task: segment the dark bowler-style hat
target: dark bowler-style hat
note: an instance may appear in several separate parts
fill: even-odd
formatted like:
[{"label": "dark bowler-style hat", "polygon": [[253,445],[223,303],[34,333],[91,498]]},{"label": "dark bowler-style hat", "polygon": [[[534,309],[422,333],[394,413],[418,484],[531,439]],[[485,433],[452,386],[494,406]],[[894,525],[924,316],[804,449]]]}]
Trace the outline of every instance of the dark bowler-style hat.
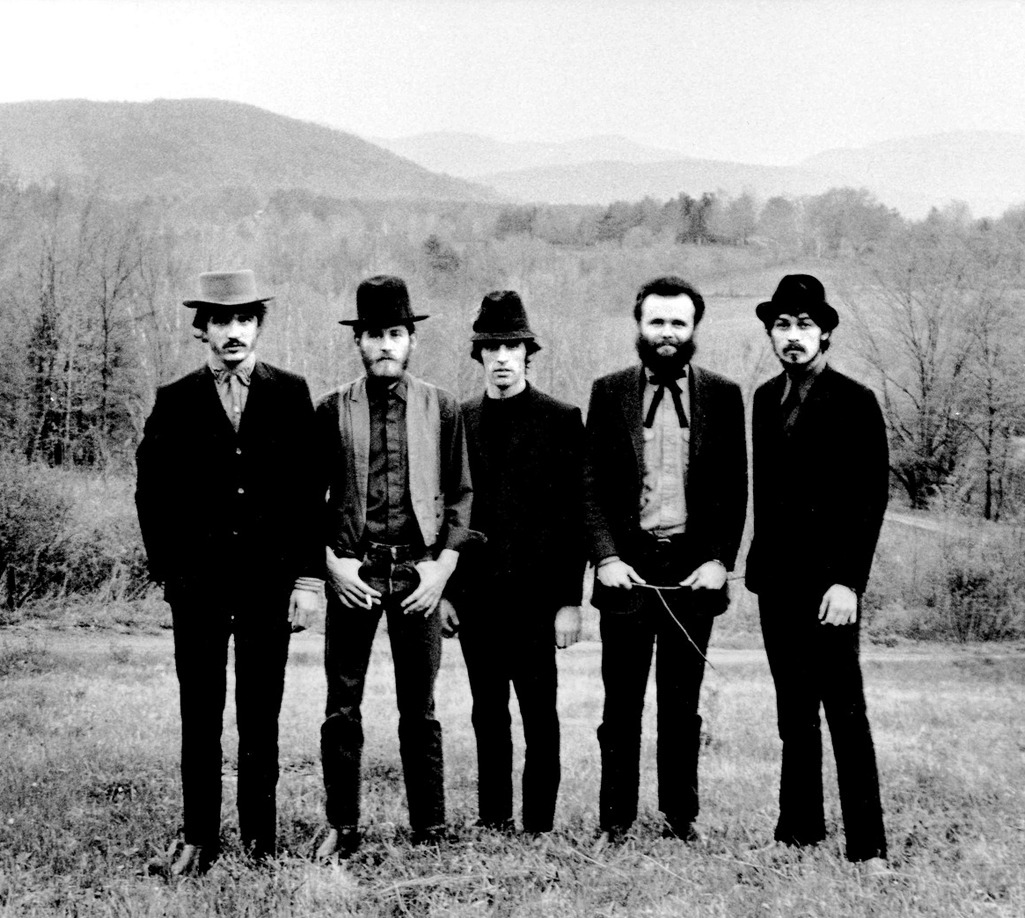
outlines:
[{"label": "dark bowler-style hat", "polygon": [[524,342],[529,354],[541,349],[536,334],[530,329],[525,308],[519,295],[513,290],[492,291],[484,297],[472,326],[473,334],[470,340],[475,343],[484,342]]},{"label": "dark bowler-style hat", "polygon": [[340,324],[360,329],[371,328],[380,329],[413,323],[426,319],[429,315],[414,315],[411,310],[409,293],[405,283],[400,277],[389,275],[377,275],[360,282],[356,295],[357,319],[340,320]]},{"label": "dark bowler-style hat", "polygon": [[192,308],[204,307],[213,308],[223,307],[227,308],[263,304],[275,298],[271,296],[258,294],[254,272],[248,269],[232,271],[213,271],[201,273],[198,278],[198,298],[183,301],[184,306]]},{"label": "dark bowler-style hat", "polygon": [[825,332],[832,331],[839,323],[839,316],[835,309],[826,301],[824,287],[818,279],[809,274],[791,274],[782,278],[770,301],[760,303],[756,308],[756,315],[767,328],[781,314],[796,316],[805,313]]}]

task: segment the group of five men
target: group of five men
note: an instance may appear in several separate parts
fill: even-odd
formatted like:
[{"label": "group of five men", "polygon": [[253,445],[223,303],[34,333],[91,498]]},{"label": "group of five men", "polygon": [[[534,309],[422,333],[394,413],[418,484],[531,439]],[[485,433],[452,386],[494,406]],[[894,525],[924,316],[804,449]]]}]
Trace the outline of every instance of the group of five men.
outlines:
[{"label": "group of five men", "polygon": [[[479,828],[514,830],[510,686],[516,693],[523,724],[522,829],[533,834],[552,830],[561,770],[555,650],[579,639],[585,563],[595,565],[592,602],[600,611],[604,708],[598,736],[601,753],[600,828],[610,842],[620,840],[637,818],[643,704],[651,663],[655,657],[658,799],[666,836],[693,841],[698,810],[699,696],[713,620],[728,607],[727,580],[738,555],[749,500],[744,406],[738,385],[694,363],[695,333],[706,309],[699,291],[677,276],[662,276],[640,287],[634,306],[640,364],[595,381],[585,427],[579,409],[542,393],[526,380],[530,360],[541,346],[515,291],[487,294],[472,327],[471,355],[483,368],[486,391],[460,406],[451,394],[408,373],[419,321],[402,279],[380,274],[359,284],[351,327],[366,373],[313,404],[304,379],[255,358],[268,301],[249,270],[200,274],[193,325],[209,349],[207,365],[160,389],[138,452],[137,506],[151,569],[171,606],[181,706],[184,846],[170,869],[173,875],[203,872],[219,854],[221,739],[229,637],[234,636],[239,832],[249,854],[266,859],[276,848],[277,728],[291,631],[309,626],[326,596],[325,656],[327,699],[321,742],[328,829],[317,857],[350,857],[360,846],[362,702],[374,635],[384,614],[394,663],[400,749],[413,844],[447,840],[442,735],[433,700],[443,634],[458,634],[470,683],[477,750]],[[776,690],[783,757],[777,842],[805,846],[825,839],[819,710],[824,707],[833,740],[849,860],[882,863],[886,850],[875,760],[858,660],[858,613],[888,496],[886,431],[873,393],[825,364],[837,315],[814,276],[790,274],[757,310],[784,372],[757,389],[753,412],[754,537],[747,563],[747,586],[758,595],[765,645]]]}]

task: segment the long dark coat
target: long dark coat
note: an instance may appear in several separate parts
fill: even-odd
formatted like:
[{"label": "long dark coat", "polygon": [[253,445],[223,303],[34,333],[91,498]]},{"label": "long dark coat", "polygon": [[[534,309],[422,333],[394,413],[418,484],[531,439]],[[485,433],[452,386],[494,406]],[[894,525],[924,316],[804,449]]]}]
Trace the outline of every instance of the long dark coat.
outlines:
[{"label": "long dark coat", "polygon": [[863,385],[827,366],[811,387],[790,433],[785,435],[780,407],[785,385],[784,373],[766,382],[755,392],[753,414],[753,464],[754,536],[747,562],[746,585],[755,594],[775,588],[787,589],[787,572],[792,570],[802,586],[820,596],[833,584],[843,584],[861,595],[865,589],[888,498],[888,452],[885,426],[875,395]]}]

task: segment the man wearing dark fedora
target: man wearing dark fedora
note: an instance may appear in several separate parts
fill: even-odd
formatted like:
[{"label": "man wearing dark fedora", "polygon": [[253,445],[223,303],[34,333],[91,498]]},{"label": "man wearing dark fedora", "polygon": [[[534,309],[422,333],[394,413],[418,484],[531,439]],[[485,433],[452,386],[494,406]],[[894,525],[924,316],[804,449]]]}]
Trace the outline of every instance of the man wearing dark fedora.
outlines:
[{"label": "man wearing dark fedora", "polygon": [[859,659],[859,598],[864,594],[888,496],[888,452],[885,425],[873,392],[827,365],[826,354],[839,319],[818,278],[797,273],[783,277],[771,299],[756,308],[783,371],[756,390],[753,411],[753,468],[754,536],[747,562],[746,584],[758,597],[765,648],[776,688],[779,732],[783,744],[779,818],[774,839],[789,845],[813,845],[825,839],[820,709],[824,709],[832,739],[849,860],[885,866],[886,847],[875,754],[867,717]]},{"label": "man wearing dark fedora", "polygon": [[525,308],[517,292],[506,290],[486,294],[472,327],[471,356],[483,367],[485,392],[463,404],[474,489],[472,527],[486,536],[486,542],[469,547],[450,590],[473,698],[472,719],[477,745],[479,828],[513,829],[513,751],[509,705],[511,685],[518,699],[526,746],[522,782],[522,827],[529,834],[552,830],[561,771],[555,648],[571,646],[579,637],[581,592],[585,562],[581,492],[583,425],[580,410],[544,394],[526,380],[530,359],[541,347],[529,325]]},{"label": "man wearing dark fedora", "polygon": [[162,584],[171,607],[182,722],[182,783],[184,802],[184,849],[171,867],[172,875],[202,872],[211,865],[219,850],[222,754],[221,741],[229,637],[234,638],[238,748],[238,813],[240,837],[247,852],[260,859],[274,854],[276,842],[276,785],[278,777],[278,723],[291,630],[305,627],[323,602],[323,550],[319,527],[323,496],[307,465],[315,434],[312,400],[305,379],[257,359],[256,350],[270,296],[259,294],[252,271],[205,272],[199,276],[199,295],[183,304],[195,310],[193,325],[209,350],[205,366],[159,389],[138,450],[137,510],[153,578]]},{"label": "man wearing dark fedora", "polygon": [[661,276],[641,286],[634,303],[639,364],[595,381],[588,412],[584,486],[589,548],[596,572],[592,603],[600,609],[605,705],[598,733],[602,759],[599,822],[609,841],[621,840],[637,817],[643,704],[652,658],[656,654],[658,800],[666,836],[693,842],[699,838],[694,822],[698,814],[698,762],[702,721],[697,707],[714,617],[728,608],[727,577],[738,552],[747,506],[747,465],[743,403],[739,386],[719,374],[693,364],[694,337],[706,306],[693,285],[676,276]]},{"label": "man wearing dark fedora", "polygon": [[434,688],[441,655],[441,622],[436,607],[470,532],[471,485],[462,418],[455,396],[406,372],[417,342],[415,325],[428,316],[413,314],[406,285],[398,276],[378,275],[359,283],[356,296],[357,316],[340,323],[352,327],[366,373],[323,398],[317,405],[318,450],[328,472],[326,531],[328,586],[325,663],[327,678],[326,716],[321,735],[328,832],[316,855],[321,859],[350,856],[360,846],[360,786],[363,739],[361,704],[372,644],[382,613],[386,615],[395,671],[399,740],[413,842],[432,844],[447,839],[441,727],[435,715]]}]

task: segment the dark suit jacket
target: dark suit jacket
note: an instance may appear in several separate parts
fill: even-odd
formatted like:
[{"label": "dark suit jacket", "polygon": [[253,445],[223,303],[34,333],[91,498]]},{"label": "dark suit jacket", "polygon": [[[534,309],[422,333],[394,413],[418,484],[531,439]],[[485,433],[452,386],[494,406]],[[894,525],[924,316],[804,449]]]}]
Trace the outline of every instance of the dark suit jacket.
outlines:
[{"label": "dark suit jacket", "polygon": [[324,492],[312,452],[314,446],[313,405],[304,378],[259,361],[254,368],[240,429],[236,433],[220,402],[212,374],[206,366],[160,388],[137,453],[138,474],[136,504],[153,579],[165,583],[165,597],[173,603],[199,590],[218,595],[284,594],[285,601],[297,575],[323,577],[324,549],[319,532]]},{"label": "dark suit jacket", "polygon": [[888,496],[888,452],[885,426],[875,395],[863,385],[827,366],[809,389],[790,434],[785,436],[780,405],[785,384],[784,373],[765,383],[755,392],[753,414],[754,537],[747,561],[746,586],[755,593],[775,588],[792,589],[797,582],[820,595],[833,584],[844,584],[860,594],[865,590]]},{"label": "dark suit jacket", "polygon": [[[724,376],[694,365],[688,375],[691,409],[690,451],[686,490],[687,513],[686,536],[694,551],[695,566],[709,560],[720,560],[729,570],[734,566],[743,530],[747,504],[747,459],[743,401],[739,387]],[[585,470],[585,510],[590,552],[595,563],[615,554],[629,563],[640,531],[640,508],[644,470],[642,399],[644,380],[643,369],[640,365],[599,378],[593,385],[588,413]],[[592,601],[599,609],[622,605],[626,591],[605,589],[596,579]]]},{"label": "dark suit jacket", "polygon": [[[581,480],[584,429],[580,409],[555,399],[529,386],[516,400],[521,399],[523,425],[511,450],[510,461],[513,472],[505,481],[499,481],[489,466],[483,446],[481,421],[486,397],[482,394],[462,405],[474,492],[471,529],[483,532],[488,542],[467,548],[456,572],[451,593],[454,603],[465,603],[468,615],[498,589],[513,585],[529,595],[531,607],[553,612],[562,606],[580,604],[585,563]],[[498,501],[506,501],[504,517],[509,526],[499,533],[490,522]]]}]

